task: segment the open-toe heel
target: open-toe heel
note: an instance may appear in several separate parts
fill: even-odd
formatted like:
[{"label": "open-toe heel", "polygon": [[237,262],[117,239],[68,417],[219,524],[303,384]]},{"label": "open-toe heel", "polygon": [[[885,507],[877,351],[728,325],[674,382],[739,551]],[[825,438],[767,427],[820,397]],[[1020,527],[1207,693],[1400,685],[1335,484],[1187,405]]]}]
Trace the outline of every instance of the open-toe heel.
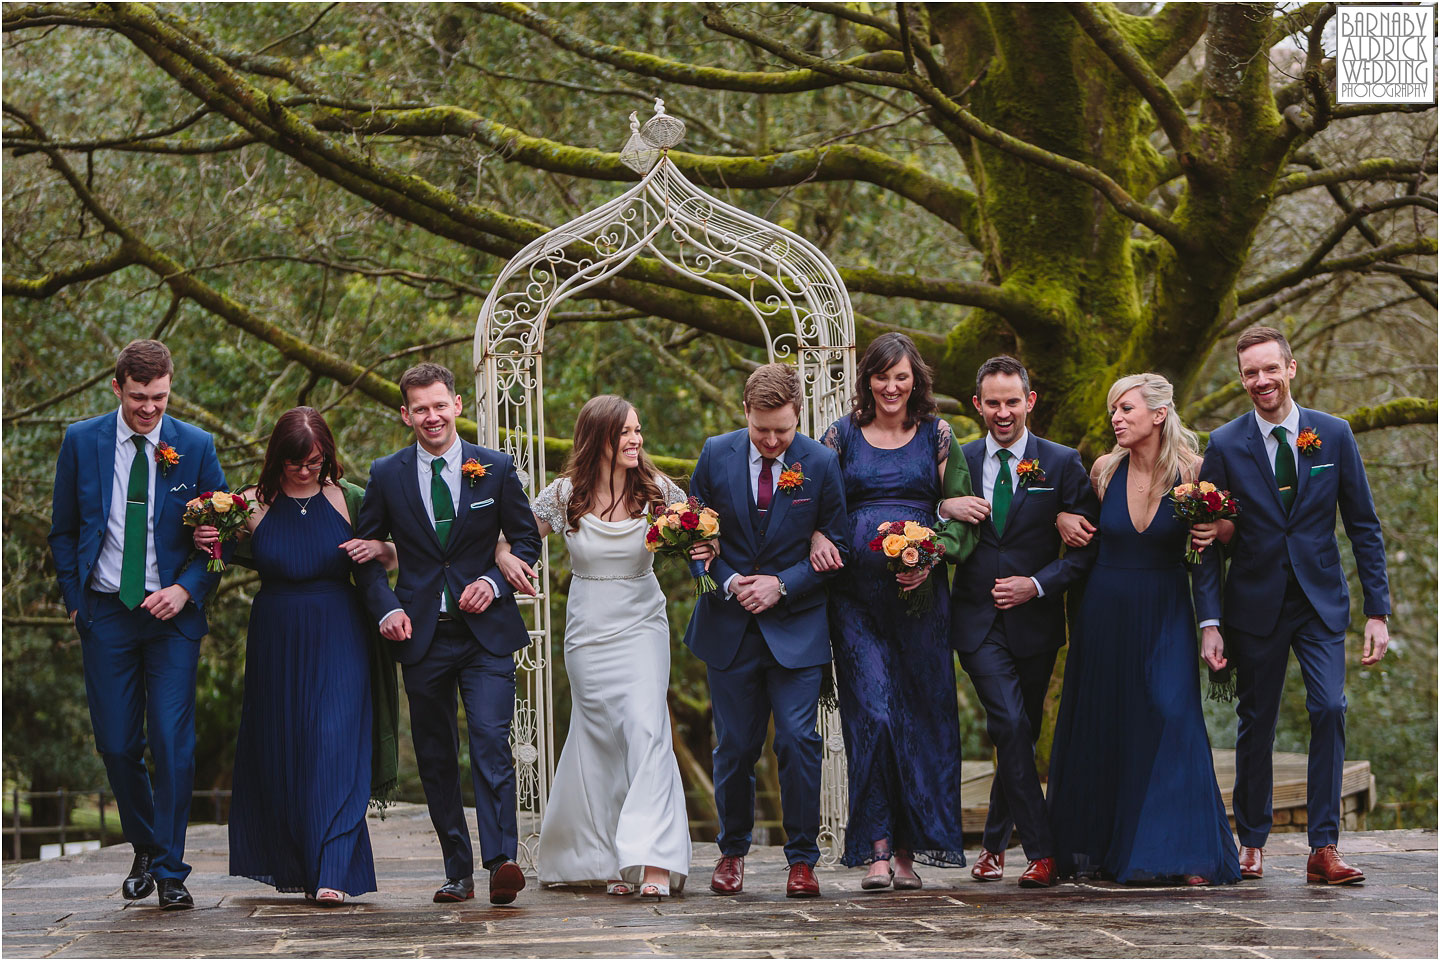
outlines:
[{"label": "open-toe heel", "polygon": [[670,896],[670,887],[668,883],[651,882],[641,885],[639,893],[641,898],[654,898],[658,901]]},{"label": "open-toe heel", "polygon": [[606,894],[619,897],[632,895],[636,889],[629,883],[623,880],[617,880],[606,882]]},{"label": "open-toe heel", "polygon": [[345,894],[338,890],[326,888],[320,888],[315,895],[315,900],[317,904],[327,907],[332,907],[342,905],[345,901]]}]

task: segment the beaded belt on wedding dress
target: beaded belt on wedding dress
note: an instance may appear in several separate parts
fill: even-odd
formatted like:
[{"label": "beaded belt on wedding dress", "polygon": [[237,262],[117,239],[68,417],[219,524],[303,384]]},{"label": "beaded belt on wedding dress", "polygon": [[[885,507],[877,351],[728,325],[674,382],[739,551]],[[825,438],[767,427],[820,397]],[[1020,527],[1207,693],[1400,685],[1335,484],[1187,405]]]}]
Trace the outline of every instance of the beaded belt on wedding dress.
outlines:
[{"label": "beaded belt on wedding dress", "polygon": [[603,581],[642,579],[653,574],[653,569],[648,569],[635,574],[615,575],[587,575],[572,571],[572,577],[581,579]]}]

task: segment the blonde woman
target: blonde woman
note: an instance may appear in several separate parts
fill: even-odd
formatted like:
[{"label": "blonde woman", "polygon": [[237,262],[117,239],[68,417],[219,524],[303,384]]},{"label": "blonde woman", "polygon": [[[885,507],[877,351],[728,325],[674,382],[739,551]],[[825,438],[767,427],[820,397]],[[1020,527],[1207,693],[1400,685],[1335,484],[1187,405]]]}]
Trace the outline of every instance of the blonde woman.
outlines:
[{"label": "blonde woman", "polygon": [[1079,544],[1098,532],[1099,548],[1072,636],[1052,754],[1048,802],[1059,874],[1099,876],[1125,882],[1231,883],[1239,880],[1239,864],[1214,772],[1201,706],[1195,609],[1191,601],[1191,577],[1203,620],[1218,622],[1218,613],[1205,608],[1199,587],[1219,574],[1217,553],[1208,550],[1192,572],[1184,562],[1189,527],[1174,515],[1170,497],[1176,484],[1195,481],[1201,461],[1195,434],[1184,427],[1174,408],[1172,384],[1156,373],[1124,376],[1111,387],[1107,401],[1117,445],[1092,467],[1092,482],[1102,503],[1097,529],[1063,515],[1057,522],[1069,543]]}]

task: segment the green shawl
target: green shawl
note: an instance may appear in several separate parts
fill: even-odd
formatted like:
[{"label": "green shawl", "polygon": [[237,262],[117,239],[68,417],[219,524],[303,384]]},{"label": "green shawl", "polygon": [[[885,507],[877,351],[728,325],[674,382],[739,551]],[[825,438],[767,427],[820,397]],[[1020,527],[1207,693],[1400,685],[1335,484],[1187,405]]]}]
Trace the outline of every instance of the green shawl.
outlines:
[{"label": "green shawl", "polygon": [[[969,557],[978,542],[978,534],[975,525],[955,520],[941,519],[937,526],[937,536],[945,551],[945,560],[954,566],[962,563]],[[942,485],[942,498],[974,495],[974,490],[966,461],[958,443],[952,434],[950,449]]]}]

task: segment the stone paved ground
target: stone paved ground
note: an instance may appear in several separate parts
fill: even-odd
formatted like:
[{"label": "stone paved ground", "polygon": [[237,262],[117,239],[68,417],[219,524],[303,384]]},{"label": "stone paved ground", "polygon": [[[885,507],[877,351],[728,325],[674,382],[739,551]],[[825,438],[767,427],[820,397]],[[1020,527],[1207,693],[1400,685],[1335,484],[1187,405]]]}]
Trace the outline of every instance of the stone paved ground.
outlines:
[{"label": "stone paved ground", "polygon": [[784,860],[778,848],[757,849],[747,861],[746,893],[730,899],[707,892],[714,845],[697,844],[692,891],[659,904],[611,898],[593,889],[538,890],[531,884],[513,907],[492,908],[481,899],[463,906],[434,905],[429,899],[439,879],[439,850],[422,807],[404,806],[384,822],[370,822],[382,892],[329,911],[226,874],[225,828],[192,827],[187,854],[195,870],[189,885],[198,903],[195,911],[161,913],[149,902],[127,906],[117,891],[132,855],[125,845],[57,860],[6,867],[1,902],[4,957],[492,957],[658,956],[713,957],[885,957],[889,956],[1020,957],[1437,957],[1437,843],[1433,830],[1347,834],[1341,850],[1372,879],[1360,887],[1333,889],[1304,884],[1304,836],[1273,836],[1264,880],[1215,889],[1066,884],[1047,891],[1022,891],[1014,882],[1018,848],[1009,855],[1011,878],[997,885],[972,882],[966,870],[920,870],[927,884],[923,892],[860,892],[860,869],[822,868],[818,873],[826,897],[796,902],[783,898]]}]

